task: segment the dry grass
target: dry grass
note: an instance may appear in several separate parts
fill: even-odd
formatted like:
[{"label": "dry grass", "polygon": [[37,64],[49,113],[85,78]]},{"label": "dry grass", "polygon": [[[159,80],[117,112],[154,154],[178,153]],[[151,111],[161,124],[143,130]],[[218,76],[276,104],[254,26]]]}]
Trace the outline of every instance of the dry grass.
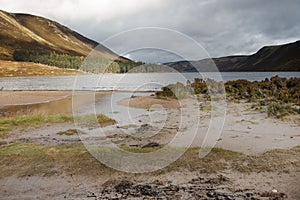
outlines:
[{"label": "dry grass", "polygon": [[94,174],[100,173],[106,168],[90,155],[82,145],[60,146],[46,146],[34,144],[24,143],[15,143],[5,147],[1,147],[0,156],[1,164],[0,173],[0,177],[4,177],[9,176],[14,174],[18,176],[43,175],[51,175],[64,172],[71,174],[73,173],[86,174],[86,173],[96,175]]},{"label": "dry grass", "polygon": [[28,62],[24,62],[6,61],[0,60],[0,77],[4,77],[23,76],[47,76],[68,75],[75,75],[81,73],[83,73],[76,70],[70,69],[63,69],[56,67],[41,64]]},{"label": "dry grass", "polygon": [[56,133],[59,135],[69,135],[67,136],[73,135],[77,133],[77,129],[69,129],[65,131],[60,131]]},{"label": "dry grass", "polygon": [[7,136],[7,132],[3,131],[1,131],[1,126],[0,128],[0,138],[6,138]]},{"label": "dry grass", "polygon": [[[0,177],[5,177],[13,175],[21,176],[36,175],[41,175],[45,176],[66,173],[71,174],[90,175],[94,176],[113,171],[102,164],[89,154],[83,145],[57,146],[45,146],[36,144],[24,143],[15,143],[7,146],[0,147],[0,161],[1,165],[0,170]],[[198,154],[199,148],[191,148],[178,160],[169,166],[153,174],[159,174],[171,171],[196,171],[200,173],[214,173],[220,171],[229,169],[244,172],[251,172],[274,171],[287,173],[289,169],[293,167],[300,168],[300,145],[290,150],[273,150],[257,156],[248,156],[237,152],[216,148],[212,150],[210,154],[203,159],[199,159]],[[130,149],[136,153],[143,152],[148,152],[150,149],[139,149]]]}]

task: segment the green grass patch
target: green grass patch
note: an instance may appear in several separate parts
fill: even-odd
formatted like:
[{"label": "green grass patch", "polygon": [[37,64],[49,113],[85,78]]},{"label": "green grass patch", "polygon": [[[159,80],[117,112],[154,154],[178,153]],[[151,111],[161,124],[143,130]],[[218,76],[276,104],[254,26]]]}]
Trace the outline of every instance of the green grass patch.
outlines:
[{"label": "green grass patch", "polygon": [[6,130],[10,130],[12,126],[26,125],[30,124],[43,123],[58,123],[62,122],[71,121],[73,120],[73,117],[70,115],[66,115],[59,114],[55,115],[26,115],[22,116],[12,117],[1,118],[0,121],[0,131]]},{"label": "green grass patch", "polygon": [[211,111],[217,109],[213,106],[209,105],[208,106],[204,106],[200,108],[201,110],[206,111]]},{"label": "green grass patch", "polygon": [[[5,131],[11,130],[12,127],[16,126],[43,123],[59,123],[71,121],[74,119],[72,115],[56,114],[52,115],[27,115],[14,117],[10,117],[0,118],[0,132]],[[102,124],[109,123],[115,123],[115,120],[112,119],[102,114],[98,114],[96,115],[98,123]],[[86,115],[79,117],[82,119],[87,123],[91,123],[90,122],[94,117],[95,119],[95,115]]]}]

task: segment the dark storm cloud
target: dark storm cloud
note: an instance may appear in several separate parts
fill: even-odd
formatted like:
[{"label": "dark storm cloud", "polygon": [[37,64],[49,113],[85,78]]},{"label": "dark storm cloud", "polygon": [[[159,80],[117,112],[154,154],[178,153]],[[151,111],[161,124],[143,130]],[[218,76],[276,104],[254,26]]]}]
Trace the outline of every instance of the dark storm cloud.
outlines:
[{"label": "dark storm cloud", "polygon": [[[300,1],[294,0],[289,1],[275,0],[253,0],[249,1],[233,0],[211,0],[207,1],[191,0],[184,1],[180,0],[143,0],[116,0],[88,1],[78,0],[74,1],[72,0],[60,1],[56,0],[48,1],[37,1],[33,4],[24,1],[12,0],[10,1],[0,0],[1,8],[11,11],[22,11],[45,16],[56,20],[73,28],[83,34],[100,42],[112,35],[132,28],[153,26],[173,29],[187,35],[203,45],[210,55],[214,57],[235,54],[246,54],[253,53],[263,46],[291,42],[299,39],[300,27]],[[139,60],[146,57],[145,52],[150,53],[150,51],[137,51],[129,55],[133,58]],[[159,62],[166,61],[173,58],[166,55],[164,60],[161,55]],[[151,59],[155,57],[155,51],[151,51]],[[119,45],[125,45],[135,41],[128,41]]]}]

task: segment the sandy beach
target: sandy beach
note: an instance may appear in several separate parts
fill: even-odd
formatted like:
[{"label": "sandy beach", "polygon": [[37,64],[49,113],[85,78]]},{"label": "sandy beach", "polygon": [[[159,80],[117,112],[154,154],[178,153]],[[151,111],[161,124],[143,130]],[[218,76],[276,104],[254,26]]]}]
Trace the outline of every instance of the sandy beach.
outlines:
[{"label": "sandy beach", "polygon": [[[194,112],[197,108],[201,114],[198,133],[188,153],[173,164],[156,172],[141,174],[133,174],[117,171],[106,167],[86,153],[88,161],[81,163],[80,156],[72,155],[73,160],[66,161],[54,152],[59,151],[64,155],[64,147],[82,144],[82,138],[86,142],[92,144],[104,142],[103,137],[81,133],[75,134],[63,134],[76,128],[72,121],[57,123],[39,123],[32,125],[15,126],[1,137],[2,152],[7,152],[14,145],[33,145],[45,149],[45,156],[52,159],[50,167],[45,164],[47,170],[30,172],[24,163],[16,172],[6,163],[10,161],[5,155],[1,153],[2,167],[0,171],[1,177],[1,194],[8,199],[31,199],[35,197],[57,199],[83,199],[140,198],[153,199],[159,196],[163,197],[199,199],[201,195],[210,200],[221,196],[236,199],[263,199],[267,198],[276,199],[296,199],[300,197],[298,188],[299,182],[300,151],[297,147],[300,143],[300,130],[299,115],[288,116],[284,119],[276,119],[267,116],[266,112],[254,110],[248,102],[235,103],[231,101],[227,103],[226,119],[221,136],[216,142],[216,147],[226,150],[213,151],[203,159],[199,159],[198,152],[207,131],[211,113],[210,102],[201,101],[201,106],[195,105],[192,110],[185,113],[190,120],[184,124],[180,122],[181,116],[179,102],[173,99],[155,97],[150,96],[136,97],[121,100],[118,104],[145,110],[145,114],[137,118],[138,123],[123,125],[116,124],[103,127],[108,138],[120,147],[125,145],[129,148],[142,148],[148,144],[154,144],[161,146],[168,144],[177,133],[195,122]],[[62,113],[71,113],[72,91],[2,91],[0,101],[3,109],[10,115],[31,114],[41,113],[45,114]],[[30,165],[35,166],[44,165],[36,160],[31,160]],[[101,99],[109,92],[98,92],[96,96]],[[77,159],[80,164],[78,168],[69,168]],[[20,114],[20,106],[28,106]],[[88,93],[82,95],[84,104]],[[79,169],[90,169],[83,171]]]},{"label": "sandy beach", "polygon": [[0,105],[2,106],[11,105],[19,105],[39,103],[45,103],[49,102],[66,98],[72,95],[72,91],[1,91],[0,101]]}]

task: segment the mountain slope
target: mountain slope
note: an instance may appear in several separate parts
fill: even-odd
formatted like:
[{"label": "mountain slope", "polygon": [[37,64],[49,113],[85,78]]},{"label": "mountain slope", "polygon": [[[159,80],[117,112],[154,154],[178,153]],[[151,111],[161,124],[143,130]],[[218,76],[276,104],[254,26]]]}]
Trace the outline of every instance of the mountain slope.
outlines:
[{"label": "mountain slope", "polygon": [[300,71],[300,41],[296,41],[296,42],[283,45],[273,46],[267,46],[262,48],[256,53],[252,55],[247,57],[244,61],[237,63],[235,67],[239,70],[252,71],[255,69],[259,71],[268,71],[272,70],[277,71],[283,70]]},{"label": "mountain slope", "polygon": [[[166,63],[165,64],[181,72],[196,72],[196,68],[200,71],[211,71],[212,67],[214,64],[218,67],[219,71],[258,71],[300,71],[300,40],[293,43],[286,44],[282,45],[272,46],[266,46],[262,48],[256,53],[248,56],[244,55],[238,56],[231,56],[209,59],[205,59],[198,61],[182,61]],[[214,62],[213,64],[212,59]]]},{"label": "mountain slope", "polygon": [[59,53],[63,53],[71,55],[85,56],[89,54],[92,49],[98,45],[97,50],[101,56],[109,58],[118,57],[117,55],[107,48],[83,36],[56,22],[42,17],[26,14],[14,14],[3,11],[0,10],[0,59],[5,60],[13,60],[13,52],[17,49],[35,50],[52,51]]}]

